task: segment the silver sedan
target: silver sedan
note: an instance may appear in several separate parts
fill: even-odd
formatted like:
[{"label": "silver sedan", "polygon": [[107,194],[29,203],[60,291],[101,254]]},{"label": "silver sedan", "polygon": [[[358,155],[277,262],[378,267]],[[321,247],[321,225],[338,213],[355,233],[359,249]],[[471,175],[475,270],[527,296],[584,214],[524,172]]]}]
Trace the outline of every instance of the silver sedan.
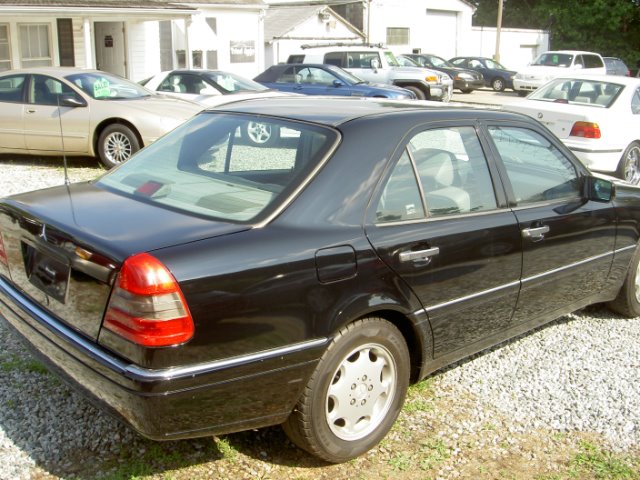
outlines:
[{"label": "silver sedan", "polygon": [[0,76],[0,152],[44,155],[97,156],[105,167],[110,168],[129,159],[133,153],[152,142],[185,121],[203,108],[192,102],[158,95],[128,80],[102,71],[63,67],[48,67],[3,72]]}]

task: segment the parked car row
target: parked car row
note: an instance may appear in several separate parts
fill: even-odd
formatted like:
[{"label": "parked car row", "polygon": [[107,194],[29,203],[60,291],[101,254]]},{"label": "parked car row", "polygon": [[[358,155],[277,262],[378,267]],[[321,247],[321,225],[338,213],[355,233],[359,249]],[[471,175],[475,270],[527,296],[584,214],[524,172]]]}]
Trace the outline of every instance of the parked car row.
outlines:
[{"label": "parked car row", "polygon": [[[98,180],[16,195],[0,201],[0,313],[52,369],[105,409],[151,439],[168,440],[214,435],[281,424],[294,444],[327,462],[344,462],[367,452],[381,441],[393,425],[403,405],[409,384],[461,359],[593,303],[607,302],[614,311],[631,318],[640,315],[640,188],[593,175],[547,128],[529,117],[509,112],[421,105],[413,102],[292,96],[236,102],[200,113]],[[241,142],[249,123],[260,123],[291,132],[274,147]]]}]

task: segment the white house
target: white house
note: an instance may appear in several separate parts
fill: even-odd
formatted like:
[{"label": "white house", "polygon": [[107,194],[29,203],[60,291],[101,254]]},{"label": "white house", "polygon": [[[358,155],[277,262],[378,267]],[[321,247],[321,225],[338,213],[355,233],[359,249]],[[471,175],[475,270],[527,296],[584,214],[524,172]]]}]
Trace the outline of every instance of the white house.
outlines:
[{"label": "white house", "polygon": [[364,39],[364,34],[330,8],[320,5],[301,5],[296,6],[286,5],[277,6],[273,5],[267,10],[265,18],[265,67],[285,61],[290,54],[300,50],[302,45],[307,44],[335,42],[354,43],[362,43]]},{"label": "white house", "polygon": [[[493,57],[495,53],[496,28],[472,27],[472,18],[476,8],[473,4],[464,0],[308,0],[264,0],[273,8],[279,5],[329,5],[354,25],[361,26],[366,42],[386,44],[395,53],[419,52],[435,54],[447,58],[458,56],[480,56]],[[518,68],[528,63],[540,53],[548,49],[548,35],[546,31],[519,29],[501,29],[500,56],[501,61],[511,68]]]},{"label": "white house", "polygon": [[0,70],[49,65],[73,66],[103,69],[138,81],[161,70],[182,67],[223,68],[250,76],[262,71],[264,65],[263,48],[263,22],[266,6],[262,0],[190,0],[186,2],[171,0],[103,0],[99,1],[75,0],[0,0]]}]

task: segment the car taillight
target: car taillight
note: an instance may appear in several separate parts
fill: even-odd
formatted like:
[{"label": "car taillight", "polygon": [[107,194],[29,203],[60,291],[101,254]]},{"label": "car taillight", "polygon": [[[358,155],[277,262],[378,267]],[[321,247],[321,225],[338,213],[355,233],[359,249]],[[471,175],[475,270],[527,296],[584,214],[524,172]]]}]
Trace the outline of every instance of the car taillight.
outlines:
[{"label": "car taillight", "polygon": [[579,121],[574,124],[570,133],[570,136],[575,136],[579,137],[596,139],[601,138],[601,132],[598,124],[596,123]]},{"label": "car taillight", "polygon": [[0,262],[7,266],[8,268],[8,259],[6,251],[4,245],[2,237],[2,235],[0,232]]},{"label": "car taillight", "polygon": [[195,326],[183,295],[176,280],[166,267],[156,258],[150,254],[142,253],[129,257],[124,263],[115,283],[104,320],[104,327],[109,330],[137,344],[150,347],[159,347],[181,344],[192,338]]}]

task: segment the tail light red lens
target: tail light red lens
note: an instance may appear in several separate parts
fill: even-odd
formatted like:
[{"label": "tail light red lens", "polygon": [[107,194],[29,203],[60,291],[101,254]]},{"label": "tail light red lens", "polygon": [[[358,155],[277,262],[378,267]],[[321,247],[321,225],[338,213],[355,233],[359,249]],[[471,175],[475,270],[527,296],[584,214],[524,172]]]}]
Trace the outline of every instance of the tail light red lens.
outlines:
[{"label": "tail light red lens", "polygon": [[601,138],[601,132],[598,124],[590,122],[575,122],[570,133],[570,136],[575,136],[579,137],[597,139]]},{"label": "tail light red lens", "polygon": [[103,327],[137,344],[150,347],[160,347],[181,344],[192,338],[194,331],[194,324],[185,300],[177,282],[169,270],[157,259],[150,254],[142,253],[130,257],[125,261],[117,278],[104,320]]},{"label": "tail light red lens", "polygon": [[2,235],[0,232],[0,263],[2,263],[8,267],[8,259],[6,251],[4,245],[2,237]]}]

